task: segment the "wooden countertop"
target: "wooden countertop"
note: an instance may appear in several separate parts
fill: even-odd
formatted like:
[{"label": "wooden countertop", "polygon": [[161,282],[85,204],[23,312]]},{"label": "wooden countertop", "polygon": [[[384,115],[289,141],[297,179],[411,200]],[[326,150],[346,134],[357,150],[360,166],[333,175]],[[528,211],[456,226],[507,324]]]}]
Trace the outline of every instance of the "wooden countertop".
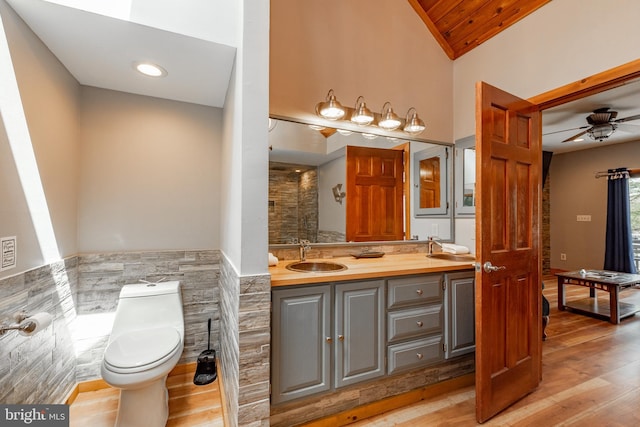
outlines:
[{"label": "wooden countertop", "polygon": [[307,261],[327,261],[339,263],[348,266],[347,270],[335,272],[297,272],[286,269],[286,265],[299,261],[293,260],[287,260],[279,261],[277,265],[268,268],[271,275],[271,287],[277,287],[291,285],[307,284],[351,280],[430,273],[463,270],[470,270],[474,268],[472,263],[468,261],[454,261],[430,258],[423,253],[409,254],[385,255],[380,258],[364,258],[344,257],[325,259],[307,259]]}]

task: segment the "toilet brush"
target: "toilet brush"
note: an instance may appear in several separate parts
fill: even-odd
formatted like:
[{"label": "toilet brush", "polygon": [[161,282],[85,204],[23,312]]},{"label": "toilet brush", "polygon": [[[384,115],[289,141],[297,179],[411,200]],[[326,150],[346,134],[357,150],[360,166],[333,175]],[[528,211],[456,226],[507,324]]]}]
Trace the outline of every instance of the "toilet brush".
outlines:
[{"label": "toilet brush", "polygon": [[217,377],[216,360],[215,350],[210,349],[211,319],[210,317],[208,320],[208,341],[207,350],[201,352],[201,353],[198,357],[196,370],[193,381],[195,385],[205,385],[215,381]]}]

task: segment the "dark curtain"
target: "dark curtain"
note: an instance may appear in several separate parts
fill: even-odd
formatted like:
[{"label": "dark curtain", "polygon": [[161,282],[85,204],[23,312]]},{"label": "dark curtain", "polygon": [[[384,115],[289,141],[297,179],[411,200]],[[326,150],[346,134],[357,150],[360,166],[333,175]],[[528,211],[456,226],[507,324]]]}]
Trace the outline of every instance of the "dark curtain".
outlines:
[{"label": "dark curtain", "polygon": [[630,216],[629,187],[629,176],[627,168],[609,169],[608,183],[606,243],[604,269],[607,270],[631,273],[637,273],[636,267],[634,262]]}]

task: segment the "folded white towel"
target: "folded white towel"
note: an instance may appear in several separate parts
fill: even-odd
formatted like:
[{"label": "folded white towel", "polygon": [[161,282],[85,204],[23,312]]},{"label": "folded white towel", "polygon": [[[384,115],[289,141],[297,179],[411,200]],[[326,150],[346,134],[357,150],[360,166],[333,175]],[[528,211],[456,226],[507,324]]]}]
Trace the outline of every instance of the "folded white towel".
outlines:
[{"label": "folded white towel", "polygon": [[470,253],[470,251],[468,247],[461,245],[454,244],[448,243],[443,243],[442,246],[442,251],[446,253],[457,254],[466,254]]},{"label": "folded white towel", "polygon": [[271,253],[268,254],[269,266],[274,266],[278,264],[278,258]]}]

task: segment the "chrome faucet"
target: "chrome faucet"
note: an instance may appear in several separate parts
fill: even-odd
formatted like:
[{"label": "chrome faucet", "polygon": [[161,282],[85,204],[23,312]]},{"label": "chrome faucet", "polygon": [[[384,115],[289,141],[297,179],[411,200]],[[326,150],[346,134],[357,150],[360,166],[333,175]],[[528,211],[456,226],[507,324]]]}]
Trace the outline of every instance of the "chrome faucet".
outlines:
[{"label": "chrome faucet", "polygon": [[435,244],[439,246],[440,246],[441,250],[443,248],[442,244],[438,239],[437,237],[432,236],[428,238],[428,245],[427,256],[429,256],[433,254],[433,245]]},{"label": "chrome faucet", "polygon": [[300,261],[305,261],[306,259],[306,252],[311,248],[310,245],[310,241],[308,240],[302,240],[302,238],[299,242],[299,249]]}]

